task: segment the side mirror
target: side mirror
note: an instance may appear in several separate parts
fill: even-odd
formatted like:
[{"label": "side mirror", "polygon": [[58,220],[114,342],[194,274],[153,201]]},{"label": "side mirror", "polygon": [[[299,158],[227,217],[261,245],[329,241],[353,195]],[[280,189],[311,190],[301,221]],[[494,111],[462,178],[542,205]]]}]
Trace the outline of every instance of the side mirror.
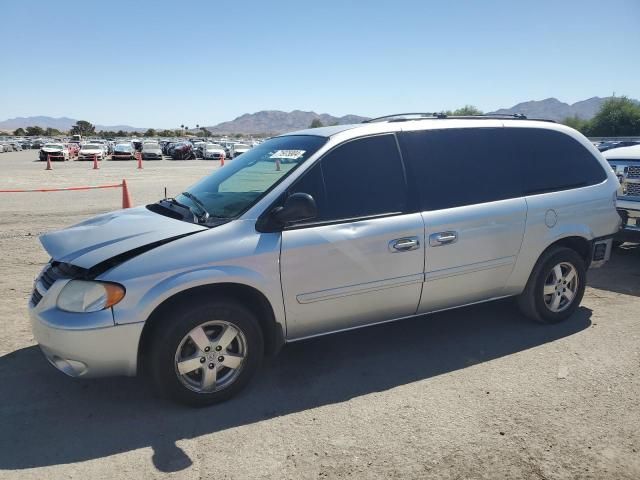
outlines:
[{"label": "side mirror", "polygon": [[271,213],[272,218],[277,222],[284,225],[290,222],[308,220],[317,217],[317,208],[316,203],[313,197],[306,193],[294,193],[286,199],[284,206],[274,209]]}]

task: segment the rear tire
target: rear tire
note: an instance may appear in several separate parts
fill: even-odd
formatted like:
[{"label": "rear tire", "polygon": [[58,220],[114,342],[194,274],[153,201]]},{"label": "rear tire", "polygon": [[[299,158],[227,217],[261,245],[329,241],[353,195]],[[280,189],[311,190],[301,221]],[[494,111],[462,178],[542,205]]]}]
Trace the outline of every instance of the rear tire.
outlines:
[{"label": "rear tire", "polygon": [[561,322],[569,318],[578,308],[583,297],[586,284],[586,265],[584,259],[574,250],[564,247],[552,247],[543,253],[534,267],[524,291],[517,299],[518,305],[523,314],[534,321],[551,324]]},{"label": "rear tire", "polygon": [[[180,403],[198,407],[207,406],[227,400],[244,388],[258,369],[262,360],[264,349],[263,335],[256,316],[249,310],[236,302],[214,299],[198,305],[183,302],[167,310],[154,330],[146,360],[146,369],[155,388],[160,394]],[[190,360],[192,364],[182,364]]]}]

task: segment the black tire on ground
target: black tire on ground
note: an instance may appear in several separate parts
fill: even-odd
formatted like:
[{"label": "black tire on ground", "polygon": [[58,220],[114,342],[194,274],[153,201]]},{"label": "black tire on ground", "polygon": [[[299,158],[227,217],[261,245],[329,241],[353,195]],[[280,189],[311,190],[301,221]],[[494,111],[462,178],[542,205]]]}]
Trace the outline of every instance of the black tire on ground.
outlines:
[{"label": "black tire on ground", "polygon": [[[562,322],[570,317],[578,308],[583,297],[586,285],[586,268],[585,260],[576,251],[569,248],[559,246],[550,248],[542,254],[534,267],[523,293],[517,297],[518,306],[524,315],[537,322],[550,324]],[[555,266],[563,262],[569,263],[574,266],[577,272],[578,282],[576,294],[571,303],[565,310],[558,312],[551,311],[545,303],[543,291],[546,280]]]},{"label": "black tire on ground", "polygon": [[[232,397],[244,388],[258,369],[262,361],[264,350],[264,342],[262,332],[255,314],[235,301],[212,299],[198,305],[188,302],[178,304],[164,311],[158,325],[154,329],[149,350],[145,356],[145,370],[149,375],[151,382],[158,393],[175,401],[192,406],[203,407],[224,401]],[[228,322],[243,333],[247,343],[247,351],[240,374],[233,383],[217,391],[209,393],[199,393],[189,389],[179,380],[175,364],[175,355],[182,339],[197,326],[213,320],[222,320]]]}]

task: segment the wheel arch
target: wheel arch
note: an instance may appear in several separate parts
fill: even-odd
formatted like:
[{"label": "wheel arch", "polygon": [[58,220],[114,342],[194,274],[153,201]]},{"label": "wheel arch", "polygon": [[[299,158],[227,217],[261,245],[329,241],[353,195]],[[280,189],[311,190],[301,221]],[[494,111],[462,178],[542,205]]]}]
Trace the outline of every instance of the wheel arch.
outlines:
[{"label": "wheel arch", "polygon": [[569,248],[577,252],[584,260],[588,268],[591,260],[591,247],[592,245],[591,241],[584,237],[576,235],[559,238],[552,243],[540,254],[539,258],[541,258],[546,252],[555,247],[564,247]]},{"label": "wheel arch", "polygon": [[265,355],[275,355],[285,343],[283,327],[276,319],[273,308],[266,296],[255,288],[244,284],[228,282],[195,286],[179,292],[166,299],[155,308],[146,320],[139,342],[137,359],[138,373],[144,372],[145,355],[149,348],[155,329],[160,325],[164,313],[180,303],[189,302],[195,298],[205,296],[209,298],[216,297],[235,300],[253,311],[256,315],[263,334]]}]

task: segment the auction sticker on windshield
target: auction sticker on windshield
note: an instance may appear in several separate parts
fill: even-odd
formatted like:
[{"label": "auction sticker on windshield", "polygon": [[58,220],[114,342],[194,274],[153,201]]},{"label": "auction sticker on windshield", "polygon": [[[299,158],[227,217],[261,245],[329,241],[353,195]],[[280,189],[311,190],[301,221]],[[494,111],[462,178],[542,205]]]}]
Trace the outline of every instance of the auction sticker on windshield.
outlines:
[{"label": "auction sticker on windshield", "polygon": [[295,160],[299,158],[303,157],[306,151],[304,150],[278,150],[269,157],[272,159],[290,159]]}]

